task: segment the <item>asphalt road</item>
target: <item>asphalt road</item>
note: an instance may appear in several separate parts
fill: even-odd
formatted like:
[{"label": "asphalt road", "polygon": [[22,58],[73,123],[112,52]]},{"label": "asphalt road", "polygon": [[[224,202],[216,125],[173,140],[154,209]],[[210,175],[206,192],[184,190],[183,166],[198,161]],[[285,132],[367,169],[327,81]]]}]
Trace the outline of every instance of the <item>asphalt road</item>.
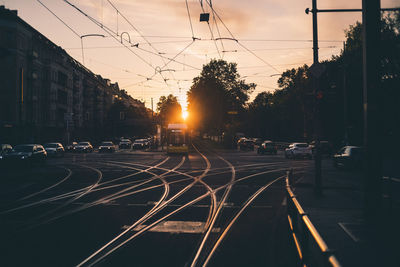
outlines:
[{"label": "asphalt road", "polygon": [[204,144],[197,144],[187,156],[177,155],[169,156],[162,152],[120,151],[110,154],[91,153],[87,154],[66,154],[64,158],[48,159],[45,166],[28,169],[1,170],[0,189],[0,266],[226,266],[296,266],[298,262],[295,248],[287,230],[286,207],[283,175],[290,168],[295,168],[297,173],[310,167],[313,162],[308,160],[286,160],[281,153],[274,155],[257,155],[255,151],[212,150]]}]

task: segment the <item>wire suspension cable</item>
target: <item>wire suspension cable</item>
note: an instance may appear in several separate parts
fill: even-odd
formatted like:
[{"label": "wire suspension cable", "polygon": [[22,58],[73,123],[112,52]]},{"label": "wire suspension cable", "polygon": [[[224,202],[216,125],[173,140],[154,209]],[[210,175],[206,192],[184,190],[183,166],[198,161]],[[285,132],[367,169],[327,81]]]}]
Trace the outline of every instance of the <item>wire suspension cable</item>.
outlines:
[{"label": "wire suspension cable", "polygon": [[188,1],[186,0],[185,1],[186,7],[188,15],[188,17],[189,21],[192,34],[192,37],[194,40],[195,36],[194,38],[194,33],[192,23],[189,9],[188,5]]},{"label": "wire suspension cable", "polygon": [[262,58],[260,57],[237,40],[229,29],[222,20],[218,13],[216,12],[211,3],[211,0],[205,0],[206,2],[210,7],[217,17],[221,22],[231,36],[233,40],[234,38],[238,44],[254,56],[261,60],[263,62],[270,67],[276,71],[279,72],[279,70],[278,70],[268,62]]},{"label": "wire suspension cable", "polygon": [[39,0],[35,0],[39,3],[46,9],[62,23],[69,29],[79,38],[81,38],[81,36],[65,22],[52,11],[43,3]]}]

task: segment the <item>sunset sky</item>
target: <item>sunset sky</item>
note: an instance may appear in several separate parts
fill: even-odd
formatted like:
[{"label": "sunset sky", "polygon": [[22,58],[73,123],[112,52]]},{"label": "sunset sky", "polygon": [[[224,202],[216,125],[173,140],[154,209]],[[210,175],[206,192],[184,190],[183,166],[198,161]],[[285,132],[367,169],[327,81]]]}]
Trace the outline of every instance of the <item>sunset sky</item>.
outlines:
[{"label": "sunset sky", "polygon": [[[0,0],[6,8],[18,10],[19,16],[55,43],[63,48],[78,61],[82,62],[81,41],[78,35],[93,34],[102,34],[107,37],[83,37],[85,66],[113,82],[118,82],[121,88],[125,89],[134,97],[145,102],[149,108],[153,97],[155,107],[160,96],[172,93],[178,97],[185,110],[186,93],[189,89],[193,78],[199,75],[203,64],[214,58],[222,58],[230,62],[236,62],[241,76],[248,82],[257,83],[257,88],[252,97],[263,91],[275,90],[278,74],[289,68],[312,63],[312,24],[311,15],[306,15],[304,9],[311,6],[311,0],[212,0],[212,6],[221,20],[216,18],[216,25],[209,5],[203,0],[203,9],[210,14],[210,29],[206,22],[199,22],[199,17],[202,12],[200,1],[196,0],[187,1],[193,29],[192,33],[185,1],[181,0],[69,0],[78,8],[95,19],[99,26],[62,0],[39,0],[45,5],[78,34],[75,34],[36,0]],[[338,54],[343,47],[344,31],[350,25],[361,19],[361,13],[320,13],[318,17],[320,46],[320,60],[328,59],[333,55]],[[361,8],[361,0],[318,0],[318,8]],[[381,0],[381,6],[387,8],[400,6],[400,0]],[[124,31],[124,38],[122,46],[120,36]],[[214,41],[212,36],[223,39]],[[111,6],[110,2],[119,10],[118,12]],[[130,36],[131,44],[127,41]],[[193,43],[192,37],[197,38]]]}]

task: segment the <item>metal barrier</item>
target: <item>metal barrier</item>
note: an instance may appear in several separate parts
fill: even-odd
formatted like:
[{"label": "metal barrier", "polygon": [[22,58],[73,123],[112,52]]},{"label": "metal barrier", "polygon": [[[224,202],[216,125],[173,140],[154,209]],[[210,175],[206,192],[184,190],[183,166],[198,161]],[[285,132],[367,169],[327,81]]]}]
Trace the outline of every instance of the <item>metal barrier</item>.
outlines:
[{"label": "metal barrier", "polygon": [[286,179],[287,207],[288,220],[290,229],[302,266],[321,266],[340,267],[341,265],[318,232],[296,198],[290,186],[293,178],[293,171],[288,171]]}]

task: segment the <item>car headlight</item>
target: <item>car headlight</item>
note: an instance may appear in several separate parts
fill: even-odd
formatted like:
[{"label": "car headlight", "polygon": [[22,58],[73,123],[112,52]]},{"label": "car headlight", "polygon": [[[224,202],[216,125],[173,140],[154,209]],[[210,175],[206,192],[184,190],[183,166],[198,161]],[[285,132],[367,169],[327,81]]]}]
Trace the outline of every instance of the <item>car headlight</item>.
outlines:
[{"label": "car headlight", "polygon": [[22,160],[27,158],[27,156],[22,156],[21,159]]},{"label": "car headlight", "polygon": [[0,160],[4,158],[2,157],[4,156],[0,155]]}]

